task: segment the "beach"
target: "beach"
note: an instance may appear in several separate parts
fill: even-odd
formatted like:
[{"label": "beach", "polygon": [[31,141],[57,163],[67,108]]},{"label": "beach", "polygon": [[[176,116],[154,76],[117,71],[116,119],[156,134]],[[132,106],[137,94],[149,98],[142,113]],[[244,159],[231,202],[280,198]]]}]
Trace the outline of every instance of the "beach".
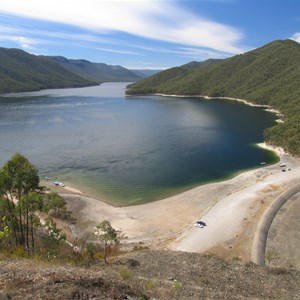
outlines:
[{"label": "beach", "polygon": [[[71,228],[74,235],[78,236],[94,232],[95,226],[105,219],[109,220],[114,228],[118,231],[122,244],[137,244],[156,249],[169,249],[181,251],[204,253],[212,253],[229,258],[238,257],[244,260],[250,260],[252,243],[259,219],[276,197],[296,183],[300,177],[300,159],[292,157],[278,149],[272,149],[277,151],[281,161],[274,165],[262,167],[242,173],[230,180],[203,185],[171,197],[147,204],[127,207],[114,207],[106,203],[101,199],[95,199],[83,196],[77,188],[71,194],[69,186],[59,191],[66,200],[69,208],[77,220],[77,225]],[[201,219],[207,224],[202,228],[195,227],[194,223]],[[285,164],[285,167],[280,167],[280,164]]]}]

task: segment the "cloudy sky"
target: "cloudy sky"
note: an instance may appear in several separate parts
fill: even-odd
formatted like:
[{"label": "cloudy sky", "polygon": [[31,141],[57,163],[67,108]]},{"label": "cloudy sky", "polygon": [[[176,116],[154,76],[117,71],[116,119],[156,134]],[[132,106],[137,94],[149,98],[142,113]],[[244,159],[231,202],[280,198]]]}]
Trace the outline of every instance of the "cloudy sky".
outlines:
[{"label": "cloudy sky", "polygon": [[70,58],[83,58],[95,62],[103,62],[109,64],[117,64],[132,68],[165,68],[184,64],[192,60],[201,61],[210,58],[226,58],[259,47],[276,39],[283,39],[292,38],[300,42],[300,0],[141,0],[0,0],[0,47],[19,48],[34,54],[51,55],[60,55]]}]

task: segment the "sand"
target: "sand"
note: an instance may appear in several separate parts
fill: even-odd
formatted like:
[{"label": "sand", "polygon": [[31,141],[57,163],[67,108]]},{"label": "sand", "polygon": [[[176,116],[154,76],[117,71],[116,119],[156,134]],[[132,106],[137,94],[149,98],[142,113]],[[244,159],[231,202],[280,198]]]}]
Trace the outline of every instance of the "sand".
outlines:
[{"label": "sand", "polygon": [[[177,195],[158,201],[142,205],[126,207],[114,207],[98,199],[89,198],[81,195],[79,190],[74,189],[72,194],[61,192],[67,201],[69,208],[77,219],[78,225],[73,229],[73,233],[77,235],[93,232],[96,225],[105,219],[109,220],[114,228],[118,230],[123,243],[139,243],[158,249],[168,249],[200,253],[211,252],[224,256],[233,257],[237,256],[245,260],[249,260],[251,255],[251,245],[258,220],[269,205],[279,194],[290,187],[300,179],[300,160],[290,156],[279,149],[272,149],[277,151],[281,158],[280,163],[271,166],[260,166],[256,169],[245,172],[230,180],[203,185]],[[203,228],[195,228],[194,223],[201,218],[207,225]],[[281,163],[286,163],[286,168],[279,167]],[[71,187],[65,187],[64,191],[68,191]],[[281,169],[286,169],[285,173]]]}]

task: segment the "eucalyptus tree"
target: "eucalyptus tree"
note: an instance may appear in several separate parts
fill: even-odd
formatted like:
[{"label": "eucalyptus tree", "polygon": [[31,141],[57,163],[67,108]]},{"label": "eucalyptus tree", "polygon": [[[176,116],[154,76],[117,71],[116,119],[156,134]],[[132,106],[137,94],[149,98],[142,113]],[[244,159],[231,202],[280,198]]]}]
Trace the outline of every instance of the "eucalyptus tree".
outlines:
[{"label": "eucalyptus tree", "polygon": [[40,225],[40,219],[36,215],[37,212],[43,211],[43,198],[41,194],[36,192],[30,192],[18,201],[17,206],[22,213],[23,217],[23,221],[25,228],[25,240],[28,251],[31,250],[34,255],[35,248],[34,230]]},{"label": "eucalyptus tree", "polygon": [[110,244],[113,244],[118,242],[117,234],[116,230],[112,227],[111,223],[107,220],[105,220],[101,222],[101,223],[97,225],[97,229],[95,233],[100,239],[103,243],[104,241],[104,260],[106,264],[108,263],[107,258],[108,252],[108,248]]},{"label": "eucalyptus tree", "polygon": [[17,152],[3,167],[0,172],[0,196],[6,204],[6,217],[13,233],[17,245],[24,247],[27,241],[26,236],[28,233],[24,227],[27,221],[23,213],[24,205],[18,204],[24,197],[26,198],[31,193],[40,191],[38,171],[35,166],[31,164],[27,158]]},{"label": "eucalyptus tree", "polygon": [[71,212],[66,209],[66,201],[56,193],[50,192],[46,192],[44,188],[39,185],[39,178],[37,168],[29,162],[27,158],[17,152],[0,170],[0,233],[2,240],[6,239],[10,245],[21,246],[30,253],[35,253],[35,248],[36,232],[41,223],[41,215],[45,220],[46,225],[42,225],[50,237],[59,234],[59,240],[65,239],[64,235],[59,233],[61,230],[57,228],[55,223],[52,219],[47,221],[47,214],[60,219],[71,221],[76,220],[71,216]]}]

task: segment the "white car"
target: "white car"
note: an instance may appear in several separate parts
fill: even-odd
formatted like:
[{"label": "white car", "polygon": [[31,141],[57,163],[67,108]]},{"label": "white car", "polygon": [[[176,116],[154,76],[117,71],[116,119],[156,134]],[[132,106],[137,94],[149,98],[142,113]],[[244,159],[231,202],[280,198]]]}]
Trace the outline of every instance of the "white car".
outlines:
[{"label": "white car", "polygon": [[203,228],[204,226],[202,224],[196,223],[193,225],[198,228]]},{"label": "white car", "polygon": [[54,181],[53,184],[57,186],[65,187],[65,186],[62,182],[56,181]]}]

